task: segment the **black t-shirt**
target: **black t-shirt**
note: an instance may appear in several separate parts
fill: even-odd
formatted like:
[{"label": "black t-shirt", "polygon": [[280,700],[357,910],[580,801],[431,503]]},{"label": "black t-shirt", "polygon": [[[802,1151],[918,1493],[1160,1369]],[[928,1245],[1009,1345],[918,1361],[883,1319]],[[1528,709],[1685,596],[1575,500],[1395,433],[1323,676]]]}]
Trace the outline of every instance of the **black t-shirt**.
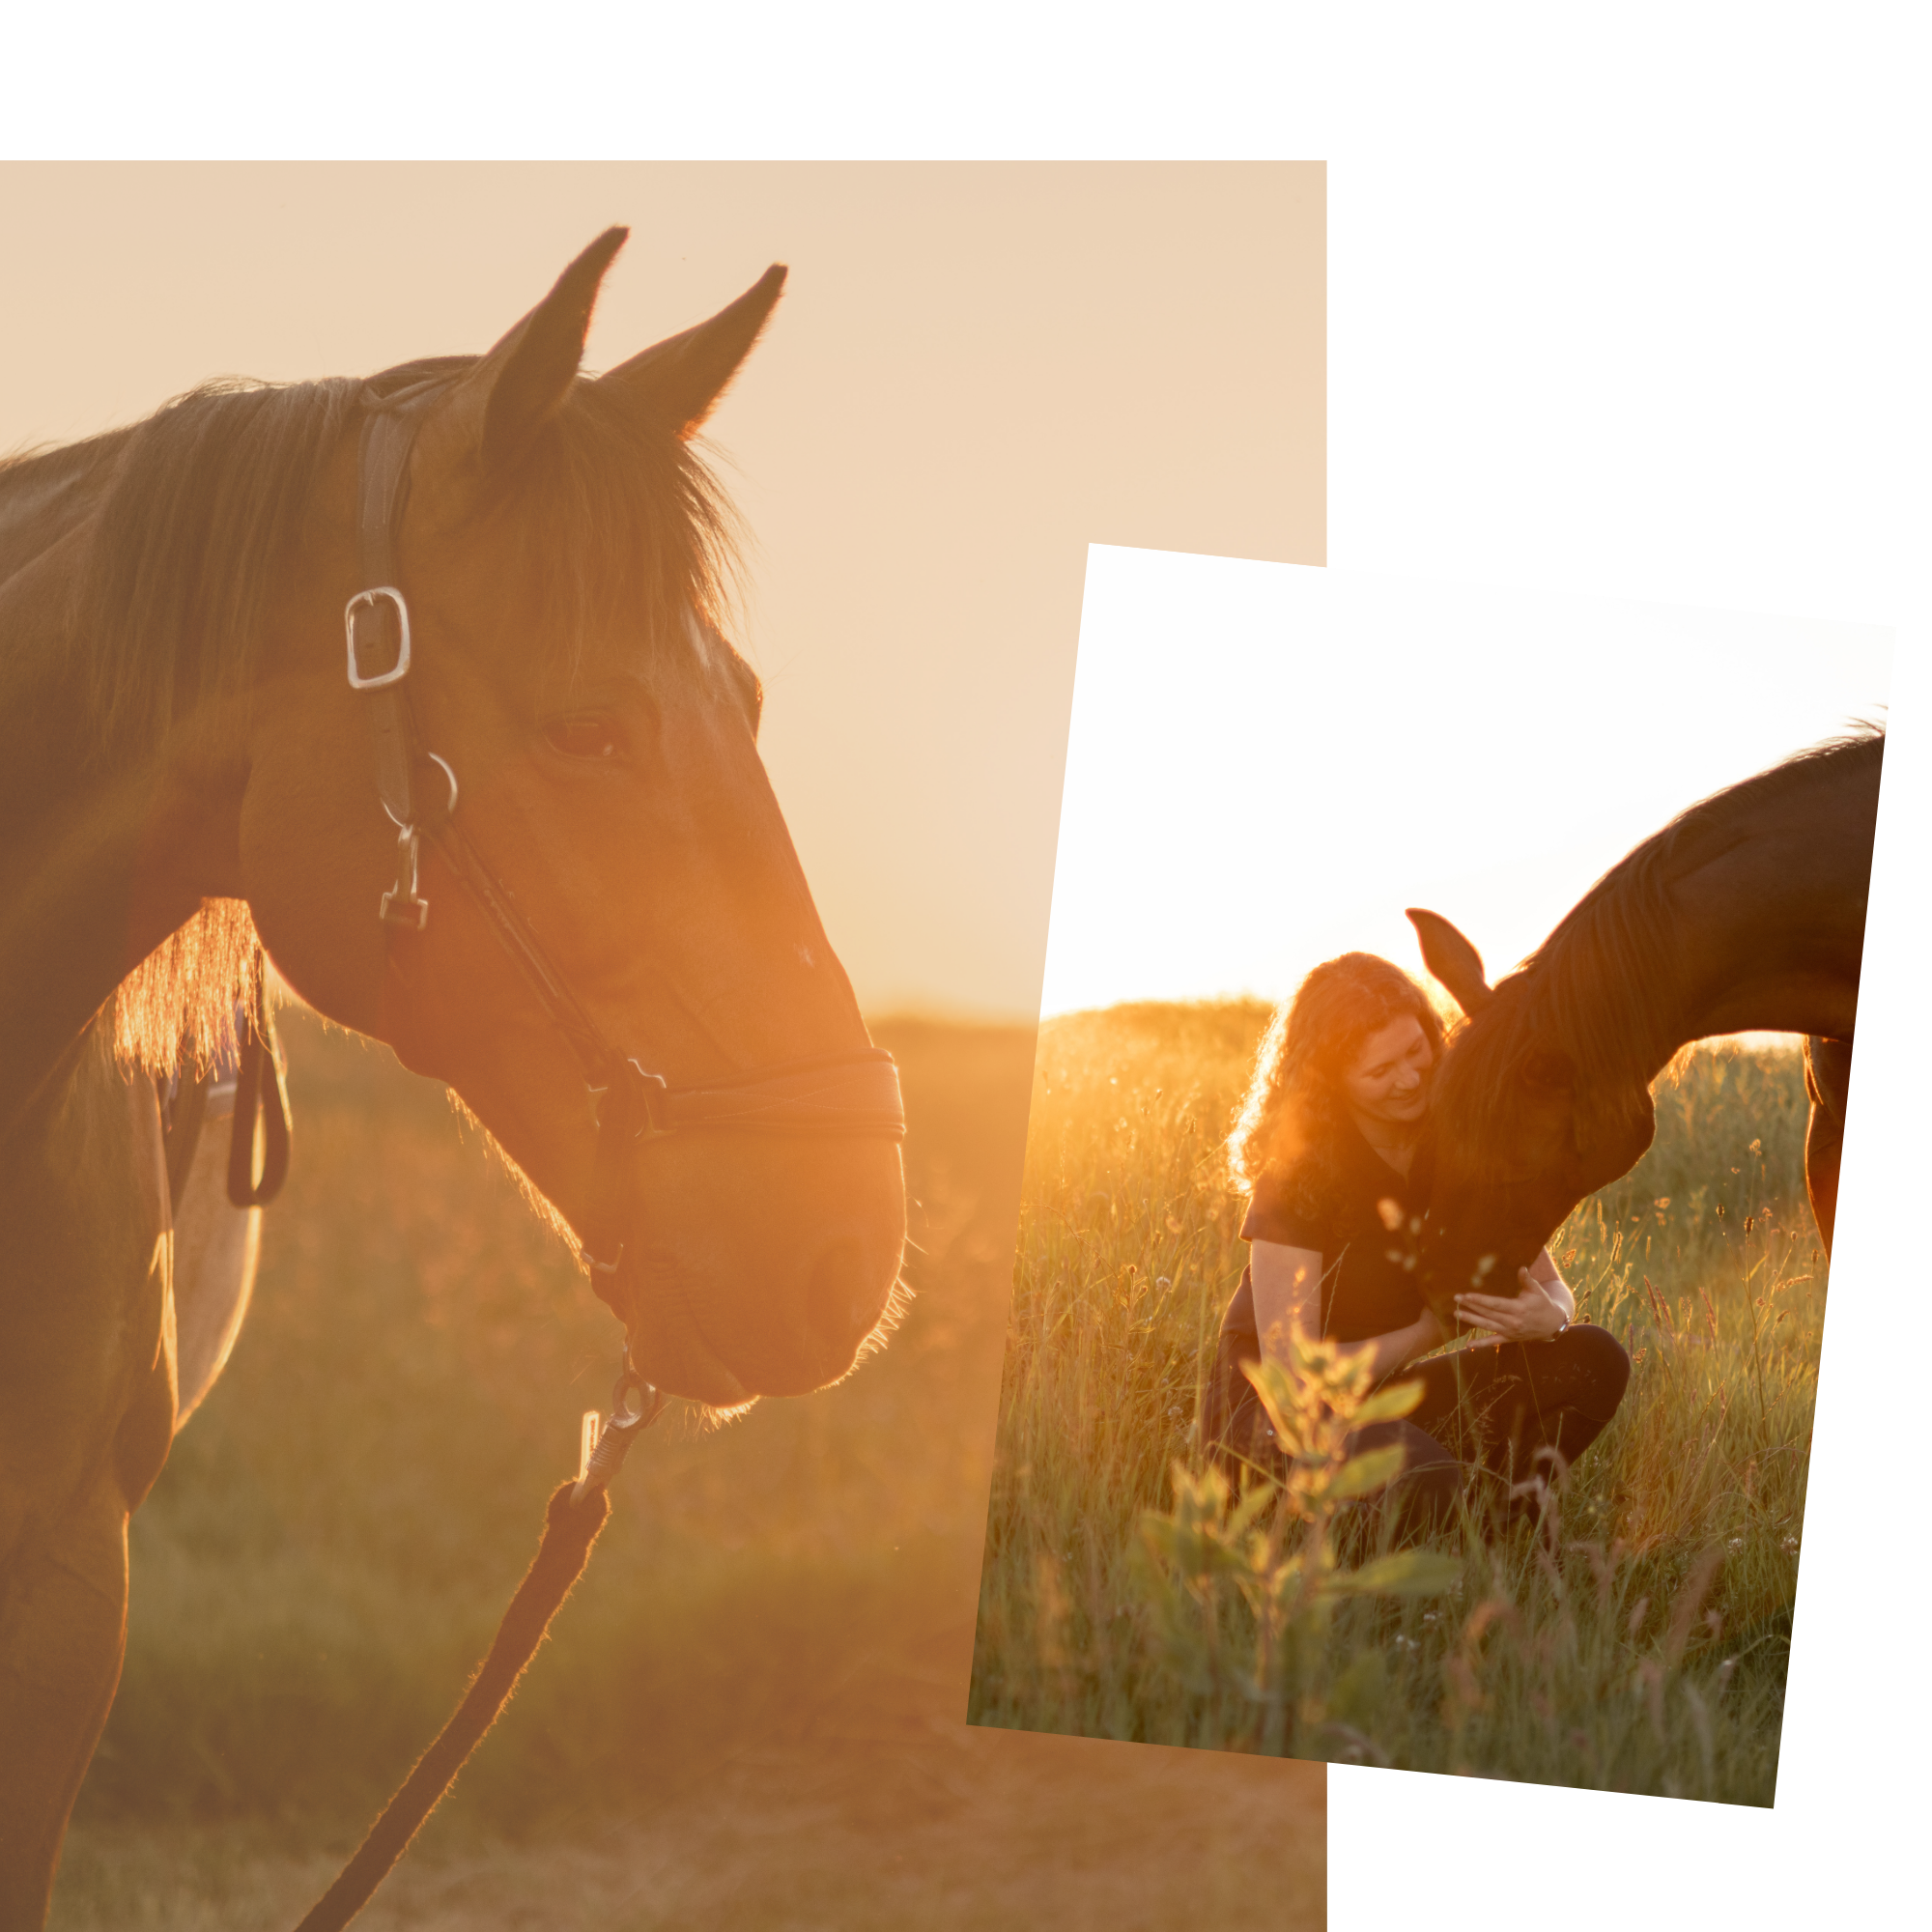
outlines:
[{"label": "black t-shirt", "polygon": [[[1433,1143],[1427,1133],[1416,1150],[1407,1178],[1401,1175],[1370,1147],[1350,1119],[1343,1117],[1336,1149],[1337,1182],[1325,1207],[1319,1211],[1292,1206],[1289,1187],[1264,1177],[1253,1199],[1240,1232],[1243,1240],[1264,1240],[1318,1252],[1321,1259],[1321,1335],[1344,1343],[1363,1341],[1409,1326],[1423,1310],[1414,1270],[1415,1240],[1410,1225],[1427,1208],[1434,1168]],[[1225,1363],[1260,1358],[1250,1270],[1246,1269],[1223,1318],[1221,1356]]]}]

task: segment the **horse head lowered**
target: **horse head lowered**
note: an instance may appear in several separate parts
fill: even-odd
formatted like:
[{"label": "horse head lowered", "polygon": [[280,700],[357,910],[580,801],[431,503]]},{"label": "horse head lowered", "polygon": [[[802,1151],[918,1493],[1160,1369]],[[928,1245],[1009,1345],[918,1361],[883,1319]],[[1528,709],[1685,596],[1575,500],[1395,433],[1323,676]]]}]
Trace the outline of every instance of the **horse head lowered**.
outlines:
[{"label": "horse head lowered", "polygon": [[1476,947],[1439,914],[1410,909],[1427,966],[1466,1015],[1448,1039],[1432,1094],[1436,1170],[1419,1262],[1419,1284],[1429,1304],[1453,1333],[1453,1295],[1473,1286],[1503,1295],[1577,1205],[1634,1166],[1654,1137],[1652,1084],[1683,1045],[1713,1036],[1758,1030],[1804,1035],[1811,1115],[1806,1146],[1806,1186],[1827,1250],[1831,1246],[1884,745],[1883,733],[1866,731],[1814,748],[1693,806],[1630,853],[1577,904],[1523,965],[1492,988]]}]

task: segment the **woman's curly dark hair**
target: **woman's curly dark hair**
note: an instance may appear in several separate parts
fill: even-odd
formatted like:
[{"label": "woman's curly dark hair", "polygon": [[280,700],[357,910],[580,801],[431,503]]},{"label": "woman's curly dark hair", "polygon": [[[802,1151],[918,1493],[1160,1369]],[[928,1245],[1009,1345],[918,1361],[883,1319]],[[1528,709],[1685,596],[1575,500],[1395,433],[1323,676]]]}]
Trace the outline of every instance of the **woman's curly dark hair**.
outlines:
[{"label": "woman's curly dark hair", "polygon": [[1342,1076],[1368,1038],[1406,1013],[1419,1020],[1436,1057],[1443,1044],[1443,1022],[1423,988],[1402,969],[1377,955],[1353,952],[1316,966],[1275,1012],[1262,1042],[1241,1111],[1228,1144],[1229,1166],[1236,1183],[1253,1193],[1264,1184],[1280,1190],[1291,1208],[1322,1214],[1333,1205],[1340,1177],[1337,1155],[1343,1120]]}]

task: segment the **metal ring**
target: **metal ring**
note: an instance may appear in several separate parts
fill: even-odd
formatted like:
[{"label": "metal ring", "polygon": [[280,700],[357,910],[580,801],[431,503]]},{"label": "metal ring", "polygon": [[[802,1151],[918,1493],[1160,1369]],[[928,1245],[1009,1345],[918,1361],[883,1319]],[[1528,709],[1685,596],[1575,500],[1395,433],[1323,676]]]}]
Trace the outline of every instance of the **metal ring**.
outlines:
[{"label": "metal ring", "polygon": [[[421,754],[439,767],[445,777],[449,789],[449,799],[444,813],[445,818],[453,815],[458,802],[459,790],[457,778],[448,762],[437,753],[425,752]],[[384,800],[378,799],[385,813],[402,834],[408,835],[417,829],[414,825],[400,818]]]},{"label": "metal ring", "polygon": [[[651,1400],[658,1391],[628,1365],[619,1374],[611,1395],[610,1413],[611,1423],[621,1426],[640,1421],[651,1406]],[[634,1411],[629,1401],[635,1395],[636,1406]]]},{"label": "metal ring", "polygon": [[430,751],[423,754],[440,769],[448,783],[449,795],[444,816],[453,815],[458,804],[459,788],[457,777],[448,762],[440,755]]}]

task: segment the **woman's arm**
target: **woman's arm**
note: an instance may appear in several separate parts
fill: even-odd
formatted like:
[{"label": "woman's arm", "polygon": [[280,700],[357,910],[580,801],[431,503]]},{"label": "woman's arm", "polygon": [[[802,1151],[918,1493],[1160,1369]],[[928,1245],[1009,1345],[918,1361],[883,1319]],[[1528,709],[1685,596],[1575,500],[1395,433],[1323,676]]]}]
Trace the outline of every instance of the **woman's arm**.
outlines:
[{"label": "woman's arm", "polygon": [[1573,1292],[1563,1280],[1547,1247],[1524,1272],[1528,1285],[1541,1291],[1558,1309],[1565,1323],[1575,1320],[1576,1303]]},{"label": "woman's arm", "polygon": [[[1283,1360],[1288,1332],[1297,1324],[1307,1336],[1319,1336],[1321,1325],[1320,1287],[1323,1257],[1315,1251],[1255,1238],[1251,1243],[1250,1268],[1257,1328],[1264,1355]],[[1370,1354],[1374,1379],[1378,1381],[1418,1355],[1437,1347],[1445,1338],[1434,1316],[1425,1309],[1414,1323],[1359,1344],[1359,1351]]]},{"label": "woman's arm", "polygon": [[1259,1238],[1251,1241],[1250,1271],[1257,1332],[1264,1358],[1286,1361],[1288,1336],[1296,1326],[1307,1336],[1319,1335],[1321,1323],[1320,1293],[1322,1261],[1320,1252]]},{"label": "woman's arm", "polygon": [[1519,1270],[1520,1293],[1513,1299],[1471,1293],[1456,1296],[1457,1315],[1466,1323],[1511,1341],[1549,1340],[1576,1317],[1575,1297],[1546,1248],[1528,1268]]}]

